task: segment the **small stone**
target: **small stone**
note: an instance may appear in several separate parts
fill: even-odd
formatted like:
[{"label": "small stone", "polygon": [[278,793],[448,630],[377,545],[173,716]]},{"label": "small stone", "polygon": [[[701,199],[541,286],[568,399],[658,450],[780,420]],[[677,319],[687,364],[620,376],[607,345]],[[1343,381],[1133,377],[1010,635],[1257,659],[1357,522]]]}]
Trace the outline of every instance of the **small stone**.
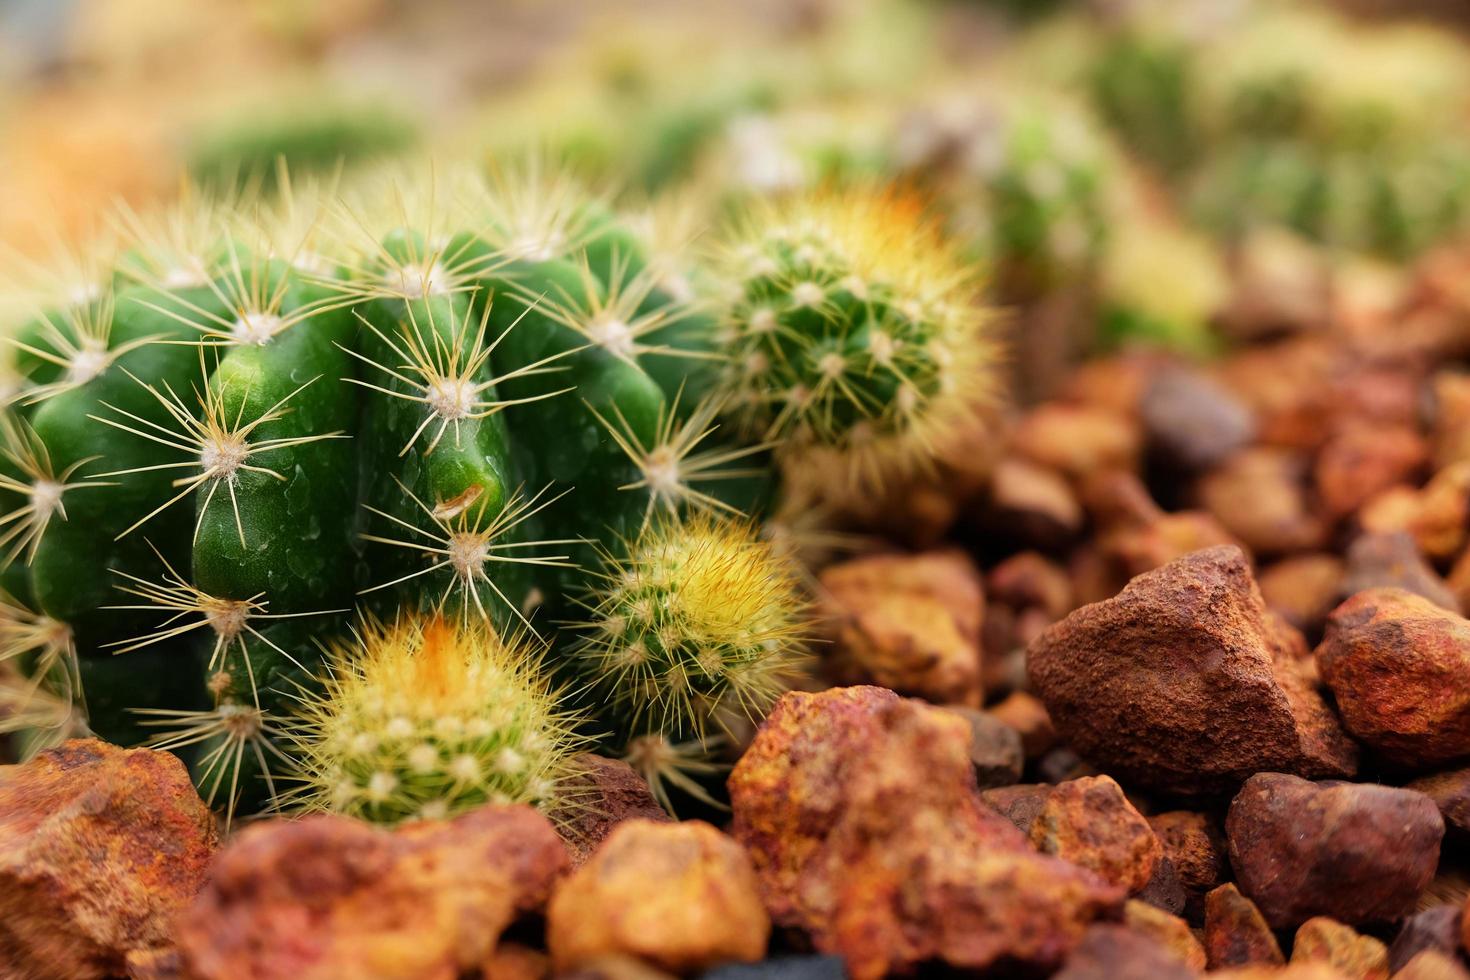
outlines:
[{"label": "small stone", "polygon": [[980,707],[982,696],[980,634],[985,600],[979,571],[964,553],[954,549],[911,556],[893,555],[871,556],[829,566],[819,574],[823,590],[823,612],[832,646],[831,657],[841,678],[848,680],[870,680],[895,690],[939,702]]},{"label": "small stone", "polygon": [[1286,962],[1275,936],[1255,903],[1241,894],[1234,884],[1224,884],[1209,892],[1206,898],[1204,941],[1209,967],[1212,971],[1225,967],[1255,965],[1280,965]]},{"label": "small stone", "polygon": [[1053,789],[1031,827],[1029,836],[1033,845],[1043,853],[1054,855],[1096,872],[1105,879],[1135,894],[1147,885],[1162,854],[1162,848],[1148,823],[1126,798],[1120,786],[1107,775],[1065,781]]},{"label": "small stone", "polygon": [[1228,876],[1227,845],[1224,836],[1211,818],[1204,814],[1192,811],[1171,811],[1154,815],[1147,818],[1162,846],[1164,854],[1176,869],[1183,884],[1190,889],[1202,892],[1211,891]]},{"label": "small stone", "polygon": [[1417,594],[1450,611],[1460,613],[1461,607],[1457,596],[1424,560],[1411,536],[1404,531],[1390,534],[1364,534],[1355,539],[1346,552],[1347,569],[1342,582],[1342,599],[1347,598],[1359,592],[1377,588],[1397,588]]},{"label": "small stone", "polygon": [[961,717],[969,724],[971,732],[971,759],[974,765],[978,785],[981,789],[1014,784],[1020,779],[1024,764],[1021,737],[1015,730],[986,712],[963,706],[945,706],[947,710]]},{"label": "small stone", "polygon": [[1411,535],[1421,553],[1432,561],[1446,561],[1454,557],[1465,545],[1467,520],[1470,516],[1470,462],[1453,465],[1440,471],[1421,489],[1404,486],[1390,488],[1367,502],[1357,516],[1358,523],[1366,533],[1386,533],[1405,532]]},{"label": "small stone", "polygon": [[1004,817],[1029,837],[1031,827],[1044,808],[1046,801],[1054,790],[1053,786],[1045,784],[1021,784],[981,790],[980,800],[987,806]]},{"label": "small stone", "polygon": [[1205,470],[1217,465],[1251,440],[1254,430],[1252,413],[1231,391],[1201,372],[1172,365],[1157,372],[1144,393],[1140,406],[1140,414],[1150,449],[1173,466],[1188,471]]},{"label": "small stone", "polygon": [[1462,840],[1470,836],[1470,768],[1460,768],[1423,777],[1408,784],[1405,788],[1423,793],[1434,801],[1446,823],[1447,833],[1455,835]]},{"label": "small stone", "polygon": [[259,980],[336,980],[348,977],[452,977],[487,962],[503,930],[520,914],[540,911],[568,864],[567,851],[548,820],[530,807],[487,805],[449,821],[406,824],[391,831],[330,814],[260,822],[244,829],[216,859],[211,880],[177,924],[177,940],[192,980],[250,977]]},{"label": "small stone", "polygon": [[1100,408],[1125,418],[1137,416],[1143,395],[1155,373],[1169,364],[1167,355],[1145,350],[1131,350],[1112,356],[1091,358],[1080,364],[1073,370],[1059,393],[1058,400]]},{"label": "small stone", "polygon": [[1037,971],[1058,967],[1092,921],[1118,912],[1123,891],[1069,863],[1035,853],[1016,828],[982,802],[975,786],[968,725],[949,713],[871,686],[783,695],[729,778],[734,836],[749,849],[766,905],[777,925],[807,930],[817,951],[842,955],[854,980],[869,980],[941,961],[958,970],[979,971],[996,964]]},{"label": "small stone", "polygon": [[1170,950],[1160,945],[1156,938],[1129,927],[1111,924],[1099,924],[1090,927],[1062,969],[1053,976],[1053,980],[1194,980],[1200,976],[1199,971],[1181,960]]},{"label": "small stone", "polygon": [[1426,950],[1432,950],[1454,956],[1460,941],[1460,923],[1462,910],[1459,904],[1443,904],[1419,911],[1407,918],[1389,949],[1389,968],[1395,972],[1402,970],[1414,956]]},{"label": "small stone", "polygon": [[1040,757],[1056,744],[1056,734],[1044,705],[1039,699],[1024,691],[1016,691],[987,709],[991,715],[1017,732],[1020,737],[1024,756],[1027,761]]},{"label": "small stone", "polygon": [[1020,458],[1007,458],[996,465],[991,481],[986,524],[1005,534],[1030,546],[1050,549],[1061,547],[1076,537],[1083,525],[1085,517],[1081,504],[1066,479],[1055,471]]},{"label": "small stone", "polygon": [[1226,792],[1254,773],[1271,768],[1318,776],[1350,776],[1356,769],[1355,748],[1293,659],[1302,638],[1267,610],[1239,548],[1219,547],[1197,552],[1134,579],[1118,596],[1077,610],[1044,632],[1028,650],[1029,688],[1042,699],[1060,736],[1090,761],[1133,786],[1177,793]]},{"label": "small stone", "polygon": [[1303,337],[1270,344],[1254,345],[1235,354],[1221,363],[1221,380],[1251,408],[1258,424],[1258,441],[1263,444],[1312,451],[1324,441],[1338,401],[1332,383],[1341,356],[1339,349],[1325,338]]},{"label": "small stone", "polygon": [[71,740],[22,764],[0,767],[0,976],[98,978],[122,974],[129,956],[164,946],[171,940],[172,921],[204,885],[217,841],[213,817],[194,789],[184,765],[174,755],[145,749],[125,750],[94,739]]},{"label": "small stone", "polygon": [[1063,618],[1073,607],[1071,581],[1065,569],[1036,551],[1024,551],[1007,558],[990,570],[986,577],[986,595],[991,601],[1004,603],[1018,610],[1036,609],[1042,613],[1048,623]]},{"label": "small stone", "polygon": [[1070,780],[1097,775],[1099,771],[1066,745],[1058,745],[1052,749],[1039,759],[1036,766],[1037,774],[1043,781],[1056,785]]},{"label": "small stone", "polygon": [[1332,611],[1317,656],[1322,678],[1334,694],[1345,729],[1394,765],[1420,770],[1470,755],[1470,621],[1417,595],[1398,589],[1373,589],[1356,594]]},{"label": "small stone", "polygon": [[175,946],[162,946],[144,950],[134,950],[129,952],[125,961],[124,975],[130,980],[186,980],[182,958]]},{"label": "small stone", "polygon": [[1168,950],[1188,966],[1197,971],[1204,971],[1208,962],[1205,949],[1184,920],[1138,899],[1130,899],[1124,906],[1124,921],[1128,927],[1153,939],[1160,947]]},{"label": "small stone", "polygon": [[1162,857],[1157,863],[1153,874],[1143,889],[1135,895],[1137,899],[1171,915],[1183,915],[1190,905],[1191,894],[1183,884],[1171,861],[1166,857]]},{"label": "small stone", "polygon": [[1347,980],[1389,980],[1388,950],[1384,943],[1370,936],[1364,936],[1352,928],[1331,918],[1319,916],[1307,920],[1297,929],[1290,962],[1321,962],[1332,966]]},{"label": "small stone", "polygon": [[669,820],[669,816],[654,798],[646,782],[628,763],[589,753],[581,753],[570,762],[575,772],[564,783],[564,798],[570,802],[555,825],[567,847],[573,868],[580,867],[600,845],[618,824],[628,819]]},{"label": "small stone", "polygon": [[1134,470],[1142,447],[1142,433],[1134,421],[1120,414],[1098,407],[1047,402],[1029,412],[1015,430],[1012,446],[1017,453],[1035,463],[1079,480],[1106,470]]},{"label": "small stone", "polygon": [[1350,925],[1396,920],[1410,913],[1435,874],[1445,825],[1432,801],[1422,794],[1378,785],[1327,782],[1319,784],[1280,773],[1261,773],[1248,780],[1231,804],[1225,825],[1230,856],[1241,889],[1257,903],[1268,922],[1279,928],[1291,928],[1315,916],[1326,915]]},{"label": "small stone", "polygon": [[1320,499],[1328,515],[1340,518],[1351,514],[1377,494],[1401,483],[1412,483],[1429,461],[1429,445],[1413,428],[1402,425],[1359,423],[1344,427],[1327,441],[1319,452],[1314,469],[1314,478]]},{"label": "small stone", "polygon": [[1306,494],[1305,481],[1306,463],[1292,451],[1268,447],[1258,447],[1237,453],[1200,479],[1198,485],[1199,503],[1231,534],[1257,555],[1271,555],[1319,549],[1327,544],[1331,528],[1316,513]]},{"label": "small stone", "polygon": [[702,821],[670,822],[631,820],[618,825],[589,861],[557,887],[547,913],[548,948],[559,972],[608,956],[630,955],[677,974],[695,972],[731,961],[750,962],[765,956],[771,923],[760,901],[756,879],[747,855],[737,843]]},{"label": "small stone", "polygon": [[1259,586],[1267,606],[1280,615],[1294,628],[1312,637],[1320,636],[1328,614],[1341,601],[1342,585],[1346,567],[1341,558],[1329,553],[1309,553],[1285,558],[1262,569],[1258,575]]},{"label": "small stone", "polygon": [[1229,305],[1221,314],[1221,325],[1231,338],[1239,341],[1254,342],[1273,335],[1321,329],[1327,321],[1331,290],[1331,265],[1319,246],[1277,225],[1248,231],[1230,258],[1235,284]]}]

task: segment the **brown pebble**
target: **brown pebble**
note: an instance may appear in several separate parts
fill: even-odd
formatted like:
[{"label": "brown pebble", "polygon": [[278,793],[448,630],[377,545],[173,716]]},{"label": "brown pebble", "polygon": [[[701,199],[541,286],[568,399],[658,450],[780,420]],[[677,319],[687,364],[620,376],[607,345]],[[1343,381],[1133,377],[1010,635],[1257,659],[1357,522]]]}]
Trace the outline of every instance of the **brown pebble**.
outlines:
[{"label": "brown pebble", "polygon": [[982,789],[1013,784],[1020,779],[1024,763],[1024,758],[1020,735],[1013,729],[987,712],[964,706],[945,706],[945,709],[963,718],[971,729],[971,759],[974,765],[978,787]]},{"label": "brown pebble", "polygon": [[1357,593],[1331,613],[1317,657],[1322,678],[1335,696],[1345,729],[1396,766],[1420,770],[1470,755],[1470,621],[1415,594],[1397,589],[1375,589]]},{"label": "brown pebble", "polygon": [[1044,705],[1038,698],[1024,691],[1016,691],[987,709],[992,716],[1015,730],[1020,737],[1025,760],[1037,759],[1056,744],[1056,734]]},{"label": "brown pebble", "polygon": [[1427,950],[1418,954],[1406,963],[1402,969],[1392,975],[1392,980],[1470,980],[1470,972],[1458,959],[1437,950]]},{"label": "brown pebble", "polygon": [[1149,822],[1160,841],[1165,855],[1170,859],[1185,886],[1195,891],[1209,891],[1221,883],[1228,874],[1227,845],[1223,834],[1214,820],[1205,814],[1192,811],[1170,811],[1148,817]]},{"label": "brown pebble", "polygon": [[1242,891],[1256,901],[1267,921],[1277,928],[1291,928],[1315,916],[1326,915],[1350,925],[1394,920],[1410,913],[1435,874],[1445,825],[1432,801],[1422,794],[1384,786],[1335,782],[1316,783],[1281,773],[1261,773],[1246,782],[1230,807],[1225,825],[1231,862]]},{"label": "brown pebble", "polygon": [[1388,950],[1384,943],[1370,936],[1362,935],[1353,928],[1328,917],[1314,917],[1303,923],[1296,933],[1290,962],[1323,962],[1338,970],[1346,980],[1387,980],[1389,973]]},{"label": "brown pebble", "polygon": [[1285,964],[1285,958],[1276,939],[1256,905],[1240,893],[1232,882],[1213,889],[1206,897],[1204,940],[1210,970],[1233,966]]},{"label": "brown pebble", "polygon": [[1356,749],[1294,660],[1302,641],[1281,619],[1269,616],[1242,551],[1232,546],[1196,552],[1133,580],[1117,597],[1078,610],[1046,631],[1028,650],[1029,688],[1043,700],[1059,736],[1091,762],[1135,787],[1181,793],[1228,791],[1251,774],[1269,768],[1316,776],[1348,776],[1356,770]]},{"label": "brown pebble", "polygon": [[1453,955],[1459,944],[1461,909],[1458,904],[1442,904],[1417,912],[1405,920],[1389,950],[1389,964],[1392,971],[1401,970],[1414,956],[1425,950],[1434,950]]},{"label": "brown pebble", "polygon": [[1094,871],[1106,880],[1123,887],[1131,894],[1136,894],[1147,885],[1162,854],[1162,848],[1148,823],[1126,798],[1117,782],[1105,775],[1062,782],[1053,789],[1030,828],[1030,840],[1039,851],[1057,856]]},{"label": "brown pebble", "polygon": [[1124,906],[1124,921],[1128,927],[1150,937],[1162,947],[1173,953],[1185,964],[1198,971],[1206,969],[1207,959],[1205,949],[1184,920],[1137,899],[1130,899]]},{"label": "brown pebble", "polygon": [[24,764],[0,767],[0,977],[99,978],[121,974],[128,956],[165,945],[172,940],[172,922],[205,883],[218,841],[212,814],[196,793],[185,766],[172,754],[145,749],[126,750],[94,739],[77,739],[43,752]]},{"label": "brown pebble", "polygon": [[558,816],[556,827],[567,847],[573,867],[578,867],[593,853],[619,823],[629,819],[669,820],[668,815],[654,798],[646,781],[634,771],[628,763],[582,752],[572,760],[573,773],[567,779],[562,796],[568,804]]},{"label": "brown pebble", "polygon": [[1342,583],[1342,600],[1360,592],[1376,588],[1399,588],[1417,594],[1442,607],[1456,613],[1462,612],[1459,600],[1449,587],[1427,563],[1419,552],[1413,538],[1404,531],[1388,534],[1364,534],[1355,539],[1349,547],[1346,556],[1347,567]]},{"label": "brown pebble", "polygon": [[547,942],[554,963],[560,972],[608,956],[625,955],[637,958],[674,973],[696,973],[727,962],[753,962],[765,956],[771,925],[760,899],[755,875],[743,847],[702,821],[675,823],[631,819],[617,826],[594,855],[556,889],[547,912]]},{"label": "brown pebble", "polygon": [[1342,585],[1346,567],[1342,559],[1335,555],[1326,553],[1309,553],[1285,558],[1262,569],[1258,575],[1259,586],[1267,606],[1280,615],[1293,627],[1312,637],[1320,636],[1328,614],[1341,601]]},{"label": "brown pebble", "polygon": [[1088,930],[1062,969],[1053,976],[1053,980],[1193,980],[1201,975],[1199,970],[1184,962],[1152,936],[1129,927],[1112,924],[1097,924]]}]

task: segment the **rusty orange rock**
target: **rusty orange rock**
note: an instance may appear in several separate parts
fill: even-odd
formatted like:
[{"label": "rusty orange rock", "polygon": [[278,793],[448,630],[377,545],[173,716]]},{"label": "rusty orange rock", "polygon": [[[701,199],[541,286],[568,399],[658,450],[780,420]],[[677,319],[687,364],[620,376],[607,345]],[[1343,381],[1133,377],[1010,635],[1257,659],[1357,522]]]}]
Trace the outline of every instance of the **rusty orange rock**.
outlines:
[{"label": "rusty orange rock", "polygon": [[1210,968],[1257,965],[1280,965],[1286,962],[1278,943],[1257,906],[1238,891],[1234,884],[1224,884],[1213,890],[1206,896],[1204,942]]},{"label": "rusty orange rock", "polygon": [[1321,962],[1332,966],[1348,980],[1386,980],[1390,976],[1388,950],[1384,943],[1370,936],[1363,935],[1351,927],[1328,917],[1315,917],[1303,923],[1296,933],[1290,962]]},{"label": "rusty orange rock", "polygon": [[1257,555],[1270,555],[1322,548],[1327,543],[1330,527],[1316,514],[1305,488],[1306,462],[1292,451],[1268,447],[1257,447],[1237,453],[1199,480],[1198,490],[1201,505],[1227,530]]},{"label": "rusty orange rock", "polygon": [[1470,621],[1417,595],[1398,589],[1373,589],[1356,594],[1331,612],[1317,657],[1323,680],[1333,690],[1345,728],[1355,737],[1397,765],[1420,770],[1470,755]]},{"label": "rusty orange rock", "polygon": [[1098,526],[1097,546],[1103,557],[1126,578],[1143,574],[1196,551],[1222,545],[1239,545],[1238,541],[1210,514],[1200,511],[1165,512],[1159,508],[1139,479],[1131,473],[1112,471],[1098,475],[1089,481],[1084,491],[1088,509]]},{"label": "rusty orange rock", "polygon": [[771,928],[748,857],[741,846],[706,823],[693,820],[676,824],[632,819],[618,826],[587,863],[559,886],[548,908],[548,944],[556,969],[565,971],[608,956],[630,955],[677,974],[697,973],[723,963],[756,961],[764,957]]},{"label": "rusty orange rock", "polygon": [[1142,433],[1137,421],[1100,407],[1049,402],[1033,409],[1021,422],[1014,434],[1013,447],[1016,452],[1036,463],[1075,478],[1084,478],[1108,469],[1134,470],[1142,448]]},{"label": "rusty orange rock", "polygon": [[1198,970],[1186,964],[1155,941],[1154,937],[1130,928],[1110,923],[1102,923],[1091,926],[1062,969],[1054,975],[1053,980],[1194,980],[1202,975]]},{"label": "rusty orange rock", "polygon": [[581,753],[572,760],[572,773],[565,783],[561,795],[568,803],[557,816],[556,828],[567,846],[573,867],[579,867],[622,821],[637,818],[667,822],[670,818],[653,796],[647,783],[627,762],[607,758],[590,753]]},{"label": "rusty orange rock", "polygon": [[480,968],[480,980],[543,980],[551,974],[550,958],[544,953],[519,944],[506,942],[498,945]]},{"label": "rusty orange rock", "polygon": [[807,930],[817,950],[843,956],[854,980],[867,980],[939,960],[960,969],[979,970],[1001,962],[1042,969],[1059,966],[1093,920],[1118,911],[1124,892],[1082,868],[1033,852],[1017,828],[979,801],[969,754],[969,733],[963,719],[875,687],[854,687],[784,695],[729,778],[734,834],[750,851],[767,908],[778,925]]},{"label": "rusty orange rock", "polygon": [[1085,758],[1131,785],[1183,793],[1229,790],[1254,773],[1268,768],[1325,776],[1347,776],[1356,770],[1356,749],[1296,661],[1302,641],[1279,617],[1269,616],[1243,553],[1235,547],[1217,547],[1194,553],[1137,578],[1114,598],[1081,608],[1046,630],[1028,650],[1029,688],[1043,700],[1059,735]]},{"label": "rusty orange rock", "polygon": [[126,750],[95,740],[71,740],[21,765],[0,767],[0,975],[11,977],[105,977],[123,973],[128,956],[167,944],[173,919],[203,886],[217,841],[212,813],[196,794],[183,763],[170,754],[145,750]]},{"label": "rusty orange rock", "polygon": [[1056,734],[1044,705],[1038,698],[1024,691],[1015,691],[988,709],[991,715],[1017,732],[1020,737],[1024,756],[1029,760],[1038,758],[1056,744]]},{"label": "rusty orange rock", "polygon": [[979,571],[965,553],[949,549],[912,556],[879,555],[826,567],[819,577],[825,593],[822,609],[832,643],[831,654],[840,675],[849,680],[870,680],[892,689],[934,701],[979,707],[982,697],[980,633],[984,607],[984,595]]},{"label": "rusty orange rock", "polygon": [[1224,835],[1208,815],[1194,811],[1172,811],[1153,815],[1147,818],[1162,846],[1164,854],[1172,863],[1185,887],[1197,891],[1210,891],[1221,883],[1228,874],[1227,846]]},{"label": "rusty orange rock", "polygon": [[1194,970],[1202,971],[1206,968],[1207,960],[1205,949],[1184,920],[1138,899],[1129,899],[1124,908],[1124,921],[1129,928],[1149,937]]},{"label": "rusty orange rock", "polygon": [[528,806],[488,806],[474,810],[446,823],[416,823],[386,831],[348,818],[320,815],[294,821],[272,820],[246,828],[219,856],[210,882],[178,924],[177,939],[191,977],[201,980],[236,978],[311,980],[450,980],[488,960],[503,930],[519,915],[541,909],[568,863],[566,849],[547,819]]},{"label": "rusty orange rock", "polygon": [[1106,880],[1125,888],[1131,894],[1136,894],[1148,884],[1162,855],[1162,848],[1149,824],[1127,799],[1117,782],[1105,775],[1066,781],[1054,787],[1030,828],[1029,839],[1039,851],[1059,857],[1094,871]]},{"label": "rusty orange rock", "polygon": [[1454,557],[1465,545],[1467,519],[1470,515],[1470,461],[1452,465],[1436,473],[1422,489],[1400,486],[1391,488],[1369,500],[1358,513],[1358,524],[1368,533],[1387,533],[1404,532],[1410,534],[1422,554],[1435,561],[1443,561]]},{"label": "rusty orange rock", "polygon": [[1364,422],[1343,427],[1321,449],[1314,468],[1314,477],[1320,499],[1328,514],[1338,517],[1348,516],[1377,494],[1399,484],[1412,482],[1429,461],[1429,445],[1412,427]]},{"label": "rusty orange rock", "polygon": [[1081,530],[1084,520],[1082,506],[1066,479],[1055,471],[1020,458],[1006,458],[996,465],[991,481],[987,508],[987,523],[1032,546],[1053,547],[1069,541]]}]

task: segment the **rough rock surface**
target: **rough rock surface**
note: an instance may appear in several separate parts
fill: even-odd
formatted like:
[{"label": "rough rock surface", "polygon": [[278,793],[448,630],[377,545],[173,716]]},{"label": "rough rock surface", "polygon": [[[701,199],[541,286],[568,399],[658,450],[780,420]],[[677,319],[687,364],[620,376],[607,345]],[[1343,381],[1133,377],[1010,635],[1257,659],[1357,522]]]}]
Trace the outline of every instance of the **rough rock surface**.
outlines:
[{"label": "rough rock surface", "polygon": [[1396,766],[1422,769],[1470,755],[1470,621],[1412,593],[1392,588],[1363,591],[1341,604],[1329,615],[1325,636],[1316,653],[1322,678],[1334,693],[1344,725],[1350,733]]},{"label": "rough rock surface", "polygon": [[694,973],[729,961],[757,961],[765,954],[771,926],[762,904],[749,858],[738,844],[701,820],[676,823],[632,819],[618,826],[593,856],[557,888],[547,912],[547,943],[557,970],[567,970],[612,954],[632,956],[674,973]]},{"label": "rough rock surface", "polygon": [[820,575],[824,596],[821,609],[831,643],[830,654],[841,677],[869,681],[932,701],[979,707],[982,700],[980,633],[984,609],[984,596],[980,573],[968,556],[956,549],[913,555],[877,555],[828,566]]},{"label": "rough rock surface", "polygon": [[1053,976],[1053,980],[1191,980],[1200,976],[1199,971],[1185,963],[1151,937],[1127,927],[1111,924],[1098,924],[1089,928],[1063,968]]},{"label": "rough rock surface", "polygon": [[1208,963],[1204,948],[1184,920],[1138,899],[1131,899],[1125,904],[1124,921],[1128,927],[1150,937],[1162,947],[1173,953],[1187,965],[1196,970],[1203,971]]},{"label": "rough rock surface", "polygon": [[1411,912],[1436,871],[1444,825],[1435,804],[1421,793],[1382,786],[1334,782],[1316,783],[1280,773],[1261,773],[1247,781],[1230,806],[1226,826],[1230,856],[1241,890],[1257,903],[1267,920],[1276,928],[1291,928],[1314,916],[1326,915],[1350,925],[1395,920]]},{"label": "rough rock surface", "polygon": [[1437,605],[1456,613],[1462,612],[1459,600],[1455,593],[1424,559],[1411,536],[1404,532],[1385,534],[1363,534],[1353,541],[1346,552],[1347,568],[1341,584],[1341,597],[1345,599],[1365,590],[1380,588],[1399,588],[1422,596]]},{"label": "rough rock surface", "polygon": [[621,822],[631,819],[666,821],[671,819],[654,798],[646,781],[625,762],[583,752],[572,761],[578,772],[567,783],[564,793],[570,804],[556,826],[567,847],[574,868],[580,866]]},{"label": "rough rock surface", "polygon": [[1125,888],[1131,895],[1140,892],[1149,882],[1162,855],[1162,848],[1148,823],[1126,798],[1120,786],[1107,775],[1064,781],[1052,790],[1030,827],[1029,839],[1040,852],[1057,856],[1097,873],[1106,880]]},{"label": "rough rock surface", "polygon": [[980,802],[969,757],[969,733],[962,719],[879,688],[857,687],[783,696],[730,776],[734,836],[749,849],[766,905],[777,925],[808,930],[818,951],[843,955],[855,980],[867,980],[936,960],[964,970],[981,970],[1000,963],[1041,971],[1059,966],[1093,920],[1118,913],[1124,893],[1084,869],[1034,852],[1013,825]]},{"label": "rough rock surface", "polygon": [[1031,827],[1044,808],[1054,786],[1046,784],[1021,784],[987,789],[980,793],[981,802],[1004,817],[1029,837]]},{"label": "rough rock surface", "polygon": [[1378,939],[1360,934],[1353,928],[1328,917],[1314,917],[1303,923],[1296,933],[1290,962],[1321,962],[1332,966],[1348,980],[1387,980],[1390,972],[1387,947]]},{"label": "rough rock surface", "polygon": [[1185,887],[1197,891],[1211,891],[1226,878],[1228,873],[1225,838],[1213,819],[1203,813],[1180,810],[1151,815],[1147,818],[1162,846],[1164,855],[1172,863]]},{"label": "rough rock surface", "polygon": [[1210,970],[1233,966],[1284,964],[1285,960],[1278,942],[1258,907],[1231,883],[1219,886],[1206,896],[1204,934],[1204,942]]},{"label": "rough rock surface", "polygon": [[390,832],[347,818],[319,815],[293,821],[271,820],[247,828],[217,857],[212,879],[180,921],[176,936],[192,979],[249,977],[262,980],[451,978],[486,961],[503,930],[520,914],[541,909],[568,863],[565,847],[546,818],[527,806],[490,806],[474,810],[446,823],[410,823]]},{"label": "rough rock surface", "polygon": [[121,974],[128,956],[168,942],[172,918],[192,901],[206,879],[217,840],[212,814],[196,793],[184,765],[171,754],[146,750],[126,750],[95,740],[71,740],[21,765],[0,767],[0,976],[90,978]]},{"label": "rough rock surface", "polygon": [[1356,771],[1355,749],[1324,702],[1303,676],[1292,655],[1301,638],[1279,618],[1268,615],[1243,553],[1236,547],[1216,547],[1194,553],[1134,579],[1117,597],[1081,608],[1044,632],[1027,652],[1031,688],[1043,699],[1059,735],[1088,759],[1131,785],[1184,793],[1229,790],[1256,772],[1269,769],[1315,776],[1347,776]]}]

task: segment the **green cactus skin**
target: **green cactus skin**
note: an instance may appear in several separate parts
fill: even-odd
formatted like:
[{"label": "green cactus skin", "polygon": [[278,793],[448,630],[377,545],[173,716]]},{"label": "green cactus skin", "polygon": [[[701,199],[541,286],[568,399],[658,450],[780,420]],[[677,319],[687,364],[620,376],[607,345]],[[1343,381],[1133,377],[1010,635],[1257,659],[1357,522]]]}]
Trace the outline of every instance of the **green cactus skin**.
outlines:
[{"label": "green cactus skin", "polygon": [[[210,226],[157,236],[141,222],[117,275],[116,315],[101,328],[107,293],[57,328],[36,331],[28,389],[10,412],[4,444],[36,452],[0,452],[0,498],[29,516],[13,535],[0,523],[12,592],[38,604],[7,632],[0,609],[0,669],[43,677],[59,725],[83,713],[100,736],[180,751],[205,796],[228,814],[289,805],[327,806],[382,821],[446,814],[489,798],[554,803],[562,758],[581,742],[543,676],[570,675],[571,665],[539,667],[527,651],[584,597],[603,560],[631,561],[625,550],[654,530],[769,489],[768,446],[718,422],[719,400],[695,391],[715,379],[714,319],[666,286],[631,224],[594,200],[565,195],[538,226],[491,207],[348,215],[327,234],[312,233],[322,204],[292,199],[243,215],[229,202],[201,203]],[[375,665],[397,656],[396,679],[456,678],[457,689],[405,687],[414,740],[431,742],[440,768],[361,692]],[[727,702],[761,702],[779,658],[731,639]],[[345,710],[376,742],[371,754],[321,740]],[[101,339],[85,378],[74,365],[82,330]],[[705,367],[701,382],[668,370],[656,381],[653,362]],[[780,593],[787,625],[800,613],[795,593]],[[702,730],[713,714],[681,717],[680,729]],[[287,773],[304,779],[313,792],[285,793]],[[439,659],[431,675],[414,674],[431,648]],[[507,685],[500,701],[481,688],[497,676]],[[464,727],[435,720],[451,708]],[[721,493],[695,487],[719,479]]]},{"label": "green cactus skin", "polygon": [[796,675],[804,653],[803,607],[794,566],[743,521],[703,516],[684,521],[667,518],[649,523],[626,548],[626,558],[607,557],[599,585],[585,601],[592,614],[576,653],[598,696],[617,706],[626,723],[619,730],[663,734],[675,739],[708,737],[719,724],[720,712],[759,717]]},{"label": "green cactus skin", "polygon": [[777,443],[788,464],[786,476],[828,495],[862,496],[932,465],[947,441],[973,421],[992,393],[994,357],[966,269],[924,222],[912,201],[859,189],[839,195],[812,196],[773,206],[757,214],[732,249],[733,287],[722,313],[726,355],[721,382],[722,403],[745,436]]}]

